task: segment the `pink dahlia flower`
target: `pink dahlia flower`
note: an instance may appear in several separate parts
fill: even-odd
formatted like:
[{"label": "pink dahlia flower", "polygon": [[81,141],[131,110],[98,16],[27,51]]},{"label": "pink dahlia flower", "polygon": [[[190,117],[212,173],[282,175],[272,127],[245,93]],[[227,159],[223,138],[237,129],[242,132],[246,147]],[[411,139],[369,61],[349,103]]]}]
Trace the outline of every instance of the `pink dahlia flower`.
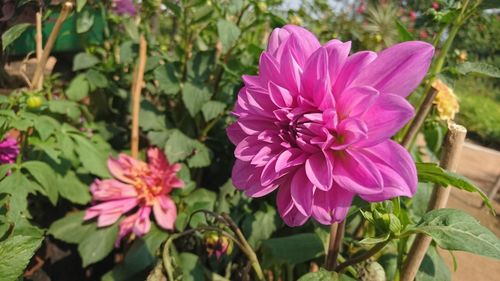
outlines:
[{"label": "pink dahlia flower", "polygon": [[117,247],[122,238],[132,232],[140,237],[148,232],[151,224],[150,215],[152,211],[159,226],[168,230],[173,229],[177,214],[176,205],[169,195],[173,188],[183,187],[184,183],[176,177],[176,173],[181,169],[179,164],[170,165],[164,154],[157,148],[151,148],[147,151],[148,163],[143,162],[121,153],[117,159],[109,158],[108,163],[108,168],[114,178],[112,179],[97,180],[90,186],[94,201],[101,201],[87,210],[83,220],[87,220],[97,217],[97,225],[102,228],[113,224],[123,215],[127,216],[120,224],[119,236],[116,242]]},{"label": "pink dahlia flower", "polygon": [[0,141],[0,164],[3,164],[14,163],[19,153],[19,149],[18,144],[16,139],[12,137],[7,137]]},{"label": "pink dahlia flower", "polygon": [[232,177],[234,185],[250,197],[261,197],[277,189],[277,205],[280,215],[289,226],[303,225],[310,216],[325,225],[344,219],[355,194],[368,201],[381,201],[398,196],[411,196],[415,193],[417,184],[416,167],[409,153],[401,146],[390,139],[414,114],[414,109],[405,98],[417,87],[427,72],[434,50],[430,44],[416,41],[398,44],[379,53],[364,51],[349,55],[351,43],[333,40],[321,45],[313,34],[299,26],[287,25],[272,32],[266,49],[261,55],[258,76],[243,76],[244,86],[240,91],[233,114],[239,119],[226,130],[230,139],[236,145],[235,154],[237,159],[233,168]]}]

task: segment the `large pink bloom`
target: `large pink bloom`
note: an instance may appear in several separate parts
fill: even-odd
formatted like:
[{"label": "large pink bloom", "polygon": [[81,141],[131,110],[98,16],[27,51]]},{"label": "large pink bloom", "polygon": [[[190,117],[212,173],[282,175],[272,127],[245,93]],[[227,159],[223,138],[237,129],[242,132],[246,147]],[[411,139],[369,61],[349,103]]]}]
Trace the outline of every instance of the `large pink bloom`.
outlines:
[{"label": "large pink bloom", "polygon": [[344,219],[355,194],[368,201],[380,201],[397,196],[411,196],[415,193],[417,181],[415,164],[407,151],[390,139],[414,114],[414,110],[405,98],[417,87],[427,72],[434,50],[430,44],[416,41],[398,44],[379,53],[364,51],[349,56],[351,43],[333,40],[321,45],[313,34],[300,27],[289,25],[272,31],[267,49],[261,54],[258,76],[243,76],[244,86],[240,91],[234,113],[239,119],[227,129],[228,136],[236,146],[235,155],[237,159],[233,169],[233,184],[250,197],[264,196],[278,188],[277,205],[281,216],[289,226],[303,225],[311,215],[323,225]]},{"label": "large pink bloom", "polygon": [[5,164],[14,163],[19,153],[19,147],[16,139],[12,137],[7,137],[0,141],[0,164]]},{"label": "large pink bloom", "polygon": [[[158,226],[168,230],[173,229],[177,213],[176,206],[169,194],[173,188],[183,187],[184,183],[176,177],[176,173],[181,169],[179,164],[170,165],[164,154],[157,148],[151,148],[147,151],[148,163],[143,162],[121,153],[117,159],[109,158],[108,163],[108,168],[114,179],[97,180],[92,184],[91,189],[93,200],[102,202],[87,209],[84,220],[88,220],[97,217],[97,226],[102,227],[113,225],[123,214],[127,216],[120,224],[119,236],[116,243],[117,246],[123,237],[132,232],[140,237],[148,232],[151,224],[150,215],[152,210]],[[132,214],[128,213],[133,210]]]}]

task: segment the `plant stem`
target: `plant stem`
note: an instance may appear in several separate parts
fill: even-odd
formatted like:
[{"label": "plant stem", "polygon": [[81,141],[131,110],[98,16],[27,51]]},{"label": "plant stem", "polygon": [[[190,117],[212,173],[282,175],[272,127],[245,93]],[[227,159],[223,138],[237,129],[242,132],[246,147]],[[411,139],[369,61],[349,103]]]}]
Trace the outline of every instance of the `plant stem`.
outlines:
[{"label": "plant stem", "polygon": [[327,270],[332,271],[334,270],[337,264],[337,260],[344,234],[345,224],[345,220],[339,223],[335,222],[331,225],[330,232],[330,237],[328,250],[326,258],[326,262],[325,266]]},{"label": "plant stem", "polygon": [[365,260],[371,257],[377,253],[385,247],[390,241],[391,240],[388,240],[377,244],[369,250],[359,255],[347,260],[347,261],[340,264],[335,268],[335,271],[340,272],[346,268],[347,267],[355,264]]}]

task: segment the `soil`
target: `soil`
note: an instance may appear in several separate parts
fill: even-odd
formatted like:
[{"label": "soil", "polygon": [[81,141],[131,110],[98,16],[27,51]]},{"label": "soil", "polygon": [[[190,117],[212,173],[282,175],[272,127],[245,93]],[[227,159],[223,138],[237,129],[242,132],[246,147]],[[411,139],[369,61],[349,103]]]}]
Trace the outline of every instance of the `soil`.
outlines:
[{"label": "soil", "polygon": [[[458,169],[459,173],[467,177],[474,182],[488,195],[493,187],[497,178],[500,174],[500,152],[477,145],[467,141],[463,149]],[[496,281],[500,280],[500,261],[464,252],[457,251],[453,252],[457,262],[457,269],[453,272],[453,259],[448,251],[441,251],[441,254],[452,271],[453,281]],[[463,210],[475,217],[483,225],[500,237],[500,191],[491,202],[498,215],[494,216],[490,213],[486,207],[482,207],[482,200],[478,195],[456,189],[452,189],[447,208],[454,208]]]}]

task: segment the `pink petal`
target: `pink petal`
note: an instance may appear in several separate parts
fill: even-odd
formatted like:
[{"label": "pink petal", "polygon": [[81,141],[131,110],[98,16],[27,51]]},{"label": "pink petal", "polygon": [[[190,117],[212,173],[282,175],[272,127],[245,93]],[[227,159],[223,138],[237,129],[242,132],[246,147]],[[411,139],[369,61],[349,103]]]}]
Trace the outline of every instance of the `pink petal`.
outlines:
[{"label": "pink petal", "polygon": [[174,229],[175,219],[176,221],[177,212],[176,205],[170,197],[164,195],[160,195],[153,206],[153,211],[157,224],[161,227],[165,229],[170,230]]},{"label": "pink petal", "polygon": [[312,211],[311,212],[314,190],[314,186],[308,178],[306,174],[305,169],[302,167],[297,170],[294,175],[291,182],[291,196],[297,210],[305,216],[310,216]]},{"label": "pink petal", "polygon": [[333,85],[340,74],[349,54],[351,46],[351,42],[346,42],[344,43],[338,40],[331,40],[324,45],[328,53],[328,60],[330,83]]},{"label": "pink petal", "polygon": [[129,216],[128,216],[120,222],[119,229],[118,237],[115,242],[115,247],[119,247],[121,240],[127,235],[132,232],[133,227],[138,216],[137,214],[133,214]]},{"label": "pink petal", "polygon": [[123,182],[133,184],[135,180],[128,176],[131,172],[133,167],[137,168],[141,166],[145,166],[146,164],[131,157],[125,154],[120,154],[117,159],[113,159],[111,156],[108,160],[108,169],[113,176],[115,178]]},{"label": "pink petal", "polygon": [[296,207],[293,201],[291,196],[290,185],[290,181],[280,186],[278,190],[277,199],[277,204],[278,210],[280,215],[284,221],[288,226],[299,226],[305,223],[309,217],[302,214]]},{"label": "pink petal", "polygon": [[236,122],[228,126],[226,130],[228,137],[233,144],[236,145],[240,142],[246,137],[248,136],[248,135],[244,133],[240,126],[238,122]]},{"label": "pink petal", "polygon": [[364,86],[362,87],[353,87],[346,90],[337,96],[337,112],[340,116],[341,120],[348,117],[357,117],[361,115],[367,111],[373,104],[377,99],[379,95],[378,91],[371,87]]},{"label": "pink petal", "polygon": [[136,198],[129,198],[127,199],[115,200],[95,205],[86,210],[86,214],[83,220],[87,220],[92,218],[98,216],[98,221],[97,226],[102,227],[107,226],[115,223],[121,215],[129,211],[136,206],[138,203]]},{"label": "pink petal", "polygon": [[143,206],[145,207],[140,208],[138,212],[138,217],[134,224],[133,231],[136,235],[141,236],[142,236],[148,232],[149,232],[151,226],[150,215],[151,211],[151,207],[147,206]]},{"label": "pink petal", "polygon": [[346,150],[341,152],[337,152],[338,154],[333,170],[333,178],[340,187],[351,192],[358,194],[375,194],[380,192],[383,187],[383,179],[378,169],[372,161],[361,153],[353,150]]},{"label": "pink petal", "polygon": [[312,56],[308,59],[304,69],[304,73],[302,77],[302,82],[303,88],[301,94],[304,98],[312,102],[316,105],[320,105],[324,98],[325,94],[328,94],[328,92],[322,91],[318,93],[315,91],[324,89],[322,85],[326,84],[331,85],[329,79],[328,56],[328,52],[325,47],[321,47],[311,55]]},{"label": "pink petal", "polygon": [[90,188],[94,200],[101,201],[107,201],[121,199],[136,197],[137,193],[136,189],[132,186],[128,184],[123,183],[114,179],[106,179],[104,180],[95,180],[92,184]]},{"label": "pink petal", "polygon": [[369,51],[361,51],[363,52],[358,52],[348,57],[340,73],[335,81],[333,92],[336,97],[343,92],[345,88],[348,88],[351,82],[356,78],[360,71],[362,71],[364,67],[373,61],[377,57],[376,53]]},{"label": "pink petal", "polygon": [[339,186],[334,186],[331,190],[327,191],[323,191],[319,190],[315,191],[314,198],[314,204],[312,210],[312,215],[320,224],[330,225],[334,222],[340,222],[344,220],[351,205],[352,200],[354,196],[354,193],[348,191],[338,187]]},{"label": "pink petal", "polygon": [[370,108],[370,109],[361,116],[368,128],[367,139],[356,144],[356,147],[368,147],[374,145],[391,137],[405,125],[414,115],[414,110],[411,104],[406,100],[400,96],[389,94],[383,94],[385,95],[380,95]]},{"label": "pink petal", "polygon": [[411,197],[415,194],[417,186],[417,174],[415,164],[410,154],[402,146],[391,140],[387,140],[377,145],[363,150],[363,154],[373,161],[374,165],[378,168],[382,176],[384,184],[383,190],[380,193],[360,196],[365,200],[371,202],[376,202],[385,200],[399,196],[404,196]]},{"label": "pink petal", "polygon": [[333,161],[333,157],[327,157],[321,152],[310,156],[305,163],[305,171],[309,180],[318,188],[322,190],[328,190],[331,188],[333,180],[332,173],[334,164]]},{"label": "pink petal", "polygon": [[269,84],[269,89],[270,97],[273,103],[277,106],[281,108],[285,108],[289,107],[293,104],[294,98],[288,90],[284,88],[279,86],[271,81]]},{"label": "pink petal", "polygon": [[334,144],[330,146],[333,149],[338,150],[342,150],[363,140],[367,137],[368,128],[366,124],[361,120],[357,118],[348,118],[341,121],[337,128],[337,138],[334,143]]},{"label": "pink petal", "polygon": [[383,94],[388,93],[392,93],[404,97],[408,96],[420,83],[426,74],[431,62],[434,53],[434,49],[432,45],[428,43],[419,41],[410,41],[397,44],[380,52],[375,60],[363,69],[363,70],[353,82],[353,85],[365,85],[373,87]]}]

